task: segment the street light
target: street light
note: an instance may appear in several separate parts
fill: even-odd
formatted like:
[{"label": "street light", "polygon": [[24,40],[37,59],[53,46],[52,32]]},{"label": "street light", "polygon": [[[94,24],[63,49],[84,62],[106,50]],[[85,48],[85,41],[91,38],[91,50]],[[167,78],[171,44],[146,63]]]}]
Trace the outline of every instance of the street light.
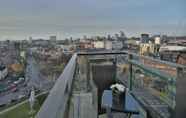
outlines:
[{"label": "street light", "polygon": [[34,113],[35,112],[33,106],[34,106],[35,98],[35,93],[34,88],[33,86],[30,94],[29,102],[30,104],[30,110],[29,115],[30,113],[31,117],[32,118],[32,116]]}]

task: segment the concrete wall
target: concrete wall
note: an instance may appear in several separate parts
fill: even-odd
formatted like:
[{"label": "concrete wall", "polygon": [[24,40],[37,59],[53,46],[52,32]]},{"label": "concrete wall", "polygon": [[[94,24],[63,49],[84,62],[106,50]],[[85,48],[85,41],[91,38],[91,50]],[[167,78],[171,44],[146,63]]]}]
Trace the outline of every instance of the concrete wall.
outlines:
[{"label": "concrete wall", "polygon": [[98,108],[99,114],[103,112],[101,108],[101,101],[102,95],[104,90],[109,89],[111,84],[115,83],[115,74],[116,70],[115,70],[116,68],[112,65],[92,65],[92,73],[94,82],[98,89]]}]

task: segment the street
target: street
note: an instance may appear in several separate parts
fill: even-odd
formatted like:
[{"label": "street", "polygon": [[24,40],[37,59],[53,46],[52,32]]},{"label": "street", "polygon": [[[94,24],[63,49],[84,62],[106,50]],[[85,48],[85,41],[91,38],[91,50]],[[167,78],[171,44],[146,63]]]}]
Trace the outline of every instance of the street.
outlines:
[{"label": "street", "polygon": [[[0,94],[0,107],[6,106],[7,104],[11,104],[13,102],[21,100],[22,98],[29,97],[30,91],[33,86],[35,89],[36,90],[42,91],[46,91],[50,89],[52,87],[53,83],[52,81],[46,80],[48,79],[44,77],[46,76],[41,75],[38,65],[32,55],[29,55],[27,59],[27,64],[25,77],[25,81],[17,85],[16,86],[16,91],[12,92],[11,90],[7,90],[1,93]],[[13,83],[12,79],[13,78],[8,76],[5,80],[1,81],[1,84],[5,84],[7,87],[8,85],[4,83],[7,83],[7,81],[11,81]]]},{"label": "street", "polygon": [[[51,86],[51,81],[48,80],[44,77],[45,76],[40,73],[38,65],[32,55],[29,55],[27,59],[27,63],[26,74],[25,78],[26,76],[26,81],[28,81],[28,86],[31,87],[35,87],[37,89],[45,91],[45,90],[50,88]],[[46,86],[47,85],[49,86]]]}]

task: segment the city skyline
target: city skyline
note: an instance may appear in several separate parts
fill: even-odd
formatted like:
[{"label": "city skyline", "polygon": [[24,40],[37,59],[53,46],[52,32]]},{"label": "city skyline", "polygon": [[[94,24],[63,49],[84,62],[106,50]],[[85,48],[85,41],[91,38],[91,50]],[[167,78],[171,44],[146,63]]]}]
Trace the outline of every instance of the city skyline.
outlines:
[{"label": "city skyline", "polygon": [[87,0],[82,0],[76,1],[68,0],[34,0],[30,1],[20,0],[5,0],[0,2],[0,40],[7,38],[18,39],[24,39],[30,36],[37,37],[47,37],[50,35],[57,35],[61,39],[72,36],[73,37],[81,37],[84,35],[90,36],[97,35],[105,35],[117,33],[121,30],[125,32],[127,36],[138,36],[142,33],[162,34],[173,35],[186,35],[186,15],[184,12],[186,9],[185,7],[186,1],[182,0],[140,0],[142,1],[134,0],[116,0],[118,1],[110,0],[93,0],[95,1]]}]

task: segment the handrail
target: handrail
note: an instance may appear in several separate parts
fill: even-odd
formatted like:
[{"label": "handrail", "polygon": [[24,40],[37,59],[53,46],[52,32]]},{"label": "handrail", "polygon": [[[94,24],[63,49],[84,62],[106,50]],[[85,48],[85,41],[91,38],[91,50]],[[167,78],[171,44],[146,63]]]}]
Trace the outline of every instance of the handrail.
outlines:
[{"label": "handrail", "polygon": [[60,76],[56,82],[56,83],[50,92],[50,93],[40,109],[37,115],[36,114],[36,118],[62,118],[64,117],[67,106],[67,103],[70,95],[72,82],[74,77],[76,65],[76,62],[77,54],[74,54],[68,63],[63,72]]},{"label": "handrail", "polygon": [[170,62],[157,59],[151,58],[153,57],[143,56],[139,55],[139,54],[127,51],[119,51],[121,52],[115,51],[109,51],[105,52],[80,52],[76,54],[79,55],[88,55],[86,56],[91,55],[89,56],[94,55],[112,55],[116,54],[120,55],[125,54],[132,55],[137,57],[141,57],[142,58],[147,59],[158,62],[164,64],[168,65],[172,67],[179,68],[186,68],[186,66],[185,66],[178,64]]},{"label": "handrail", "polygon": [[144,65],[143,64],[133,60],[128,60],[128,62],[142,69],[143,70],[144,70],[149,73],[153,75],[157,76],[161,78],[163,78],[167,81],[172,82],[176,82],[176,80],[172,80],[172,78],[175,78],[169,74],[157,69],[148,67]]}]

